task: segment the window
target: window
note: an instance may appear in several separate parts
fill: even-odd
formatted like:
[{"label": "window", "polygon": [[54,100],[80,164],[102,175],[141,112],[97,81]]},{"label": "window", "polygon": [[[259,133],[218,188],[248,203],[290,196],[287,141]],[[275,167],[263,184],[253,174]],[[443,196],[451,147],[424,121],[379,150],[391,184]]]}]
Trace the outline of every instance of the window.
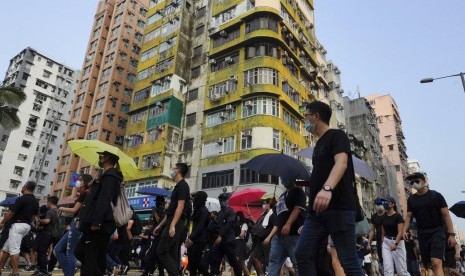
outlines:
[{"label": "window", "polygon": [[63,181],[65,178],[66,174],[64,171],[63,173],[59,173],[57,178],[57,182],[59,183]]},{"label": "window", "polygon": [[290,156],[296,157],[295,154],[299,149],[293,144],[288,140],[287,139],[283,139],[283,153]]},{"label": "window", "polygon": [[273,149],[278,150],[280,150],[280,134],[279,130],[273,130]]},{"label": "window", "polygon": [[214,113],[207,114],[206,119],[206,127],[210,127],[218,125],[227,122],[232,121],[236,119],[236,107],[229,104],[228,108],[225,108],[221,110],[213,112]]},{"label": "window", "polygon": [[394,144],[390,144],[392,145],[388,145],[388,147],[389,151],[393,151],[394,149]]},{"label": "window", "polygon": [[183,151],[192,151],[193,149],[194,143],[194,139],[192,138],[188,139],[187,139],[183,141]]},{"label": "window", "polygon": [[22,142],[22,147],[27,148],[29,148],[30,147],[32,143],[30,141],[24,140]]},{"label": "window", "polygon": [[44,70],[43,73],[43,77],[47,78],[51,78],[50,77],[52,73],[46,70]]},{"label": "window", "polygon": [[249,59],[258,56],[268,56],[276,58],[278,58],[278,48],[276,45],[269,43],[258,43],[248,47],[246,49],[246,59]]},{"label": "window", "polygon": [[39,79],[37,79],[35,84],[40,87],[44,89],[47,89],[49,84],[48,84],[45,82]]},{"label": "window", "polygon": [[[121,27],[119,26],[115,27],[111,32],[111,37],[113,37],[117,36],[120,32]],[[95,36],[95,31],[94,34]]]},{"label": "window", "polygon": [[236,7],[234,7],[232,8],[227,10],[213,17],[214,22],[213,26],[218,26],[232,19],[236,16]]},{"label": "window", "polygon": [[161,154],[162,153],[155,153],[157,154],[152,154],[143,156],[142,159],[142,168],[140,169],[152,169],[160,166]]},{"label": "window", "polygon": [[251,132],[251,130],[244,130],[241,135],[241,150],[251,149],[252,145],[252,135],[249,135],[249,132]]},{"label": "window", "polygon": [[176,45],[177,38],[178,37],[174,36],[164,42],[160,44],[159,52],[160,54],[170,49]]},{"label": "window", "polygon": [[284,82],[282,86],[283,91],[286,95],[290,97],[291,100],[297,104],[299,104],[299,91],[296,89],[295,89],[288,84],[288,82]]},{"label": "window", "polygon": [[156,68],[156,72],[162,72],[172,67],[174,60],[175,59],[171,58],[157,63]]},{"label": "window", "polygon": [[191,113],[186,116],[186,127],[194,126],[196,123],[196,113]]},{"label": "window", "polygon": [[162,102],[158,102],[156,105],[156,106],[150,108],[148,118],[151,119],[166,114],[168,110],[168,106],[167,102],[163,103]]},{"label": "window", "polygon": [[156,52],[158,47],[154,47],[148,50],[143,53],[142,54],[140,58],[140,62],[143,62],[147,60],[156,55]]},{"label": "window", "polygon": [[400,165],[395,165],[396,172],[400,172],[401,170]]},{"label": "window", "polygon": [[22,175],[24,169],[23,167],[15,166],[14,169],[13,173],[19,176],[23,176]]},{"label": "window", "polygon": [[270,68],[262,67],[258,67],[260,68],[255,68],[248,70],[244,72],[244,86],[248,86],[256,84],[272,84],[276,86],[278,86],[278,71],[274,69]]},{"label": "window", "polygon": [[148,141],[152,142],[158,140],[160,140],[162,138],[161,131],[157,128],[150,130],[147,133],[147,137]]},{"label": "window", "polygon": [[105,103],[105,99],[104,97],[99,99],[95,102],[95,109],[99,109],[103,107],[104,107]]},{"label": "window", "polygon": [[197,18],[201,18],[201,17],[205,16],[206,12],[206,6],[204,6],[197,10]]},{"label": "window", "polygon": [[198,99],[198,89],[196,89],[188,91],[187,96],[187,102],[190,102]]},{"label": "window", "polygon": [[239,54],[237,53],[233,53],[232,55],[221,58],[217,60],[212,60],[210,61],[211,67],[211,72],[216,72],[220,70],[224,69],[235,64],[239,63]]},{"label": "window", "polygon": [[123,187],[125,187],[125,193],[128,198],[130,197],[134,197],[136,194],[136,192],[137,184],[127,184]]},{"label": "window", "polygon": [[220,46],[237,38],[240,36],[240,29],[238,28],[236,29],[227,31],[222,32],[214,37],[213,38],[213,48],[219,47]]},{"label": "window", "polygon": [[251,21],[246,24],[246,34],[256,30],[263,29],[268,29],[277,32],[278,28],[277,27],[277,19],[273,17],[267,16],[258,16],[260,17],[256,17]]},{"label": "window", "polygon": [[104,78],[108,77],[111,73],[112,72],[112,68],[110,67],[105,69],[102,71],[102,73],[101,77]]},{"label": "window", "polygon": [[47,66],[51,68],[53,67],[53,61],[49,60],[47,60],[46,63]]},{"label": "window", "polygon": [[152,76],[154,71],[154,66],[152,66],[148,68],[139,72],[137,76],[137,80],[140,81]]},{"label": "window", "polygon": [[159,28],[157,28],[153,30],[146,34],[144,38],[144,43],[148,42],[160,36],[161,29]]},{"label": "window", "polygon": [[279,178],[277,177],[263,174],[259,174],[244,167],[244,165],[241,165],[240,178],[239,184],[244,184],[261,183],[278,184],[279,180]]},{"label": "window", "polygon": [[155,81],[152,87],[151,95],[152,97],[160,94],[164,92],[169,89],[170,89],[171,85],[171,80],[168,78],[164,78],[163,80],[159,80]]},{"label": "window", "polygon": [[106,82],[102,84],[101,83],[98,89],[98,93],[101,94],[99,93],[104,93],[108,90],[109,84],[109,82]]},{"label": "window", "polygon": [[195,47],[194,50],[194,56],[192,57],[197,57],[201,55],[202,51],[202,45]]},{"label": "window", "polygon": [[134,96],[133,103],[136,103],[141,101],[147,98],[148,98],[150,93],[151,87],[148,87],[134,93]]},{"label": "window", "polygon": [[202,26],[198,26],[195,30],[195,36],[200,36],[203,32],[204,34],[205,29],[205,25],[200,25]]},{"label": "window", "polygon": [[27,159],[27,155],[23,154],[19,154],[18,156],[18,160],[23,161],[25,161]]},{"label": "window", "polygon": [[300,120],[299,120],[290,114],[287,110],[283,110],[283,119],[285,123],[293,129],[300,133]]},{"label": "window", "polygon": [[243,102],[243,112],[242,116],[245,118],[254,115],[271,115],[279,118],[279,104],[277,98],[267,97],[255,97],[247,100]]},{"label": "window", "polygon": [[143,111],[142,111],[135,114],[131,115],[131,124],[134,124],[145,120],[147,116],[147,110]]},{"label": "window", "polygon": [[202,177],[202,189],[216,188],[221,187],[229,186],[233,186],[234,182],[234,170],[224,170],[222,171],[212,172],[203,174]]},{"label": "window", "polygon": [[67,156],[63,156],[61,160],[61,164],[62,166],[68,164],[70,159],[70,155],[65,155]]},{"label": "window", "polygon": [[392,135],[389,135],[385,136],[386,141],[390,141],[392,137]]},{"label": "window", "polygon": [[142,145],[144,137],[143,138],[143,134],[133,134],[135,135],[131,135],[129,140],[128,147],[134,147]]},{"label": "window", "polygon": [[226,94],[232,93],[236,91],[237,89],[237,81],[233,79],[227,81],[216,84],[210,87],[209,93],[209,97],[212,98],[213,94],[214,95],[224,96]]},{"label": "window", "polygon": [[102,114],[100,113],[91,117],[91,125],[93,125],[100,124],[102,116]]},{"label": "window", "polygon": [[161,19],[162,17],[162,13],[159,9],[156,13],[149,17],[148,18],[146,23],[147,25],[148,26]]},{"label": "window", "polygon": [[200,67],[201,66],[198,66],[191,69],[191,78],[195,78],[199,77],[201,72]]}]

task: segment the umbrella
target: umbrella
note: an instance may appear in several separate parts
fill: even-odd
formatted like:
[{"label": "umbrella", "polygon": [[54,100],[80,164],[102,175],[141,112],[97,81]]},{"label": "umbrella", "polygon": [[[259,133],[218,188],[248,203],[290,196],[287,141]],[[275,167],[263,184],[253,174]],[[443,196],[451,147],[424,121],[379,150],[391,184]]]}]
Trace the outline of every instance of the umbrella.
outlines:
[{"label": "umbrella", "polygon": [[137,192],[137,193],[145,195],[159,196],[170,197],[172,192],[161,188],[155,187],[141,187]]},{"label": "umbrella", "polygon": [[453,213],[458,217],[463,218],[465,218],[465,201],[460,201],[453,205],[449,210]]},{"label": "umbrella", "polygon": [[[375,176],[372,170],[368,164],[362,160],[356,157],[352,156],[353,163],[354,167],[354,172],[362,177],[363,177],[369,180],[375,180]],[[296,155],[307,158],[312,159],[314,147],[309,147],[307,148],[296,152]]]},{"label": "umbrella", "polygon": [[119,158],[119,164],[121,171],[125,177],[129,177],[131,178],[137,176],[138,169],[133,159],[124,153],[118,148],[100,141],[98,140],[73,140],[68,142],[72,152],[80,157],[93,166],[98,167],[99,156],[98,153],[99,152],[107,151],[118,156]]},{"label": "umbrella", "polygon": [[263,211],[262,206],[230,206],[236,213],[240,211],[243,212],[246,217],[252,217],[255,222],[258,220],[263,213]]},{"label": "umbrella", "polygon": [[306,165],[299,160],[293,157],[280,153],[272,153],[268,154],[263,154],[255,157],[248,161],[244,166],[249,169],[255,171],[260,174],[266,174],[270,175],[284,178],[289,179],[295,179],[310,180],[311,173],[310,172]]},{"label": "umbrella", "polygon": [[215,198],[208,197],[207,199],[206,206],[209,212],[215,211],[219,212],[221,208],[220,205],[219,200]]},{"label": "umbrella", "polygon": [[15,204],[16,200],[18,197],[19,196],[15,196],[11,197],[8,197],[4,200],[0,202],[0,206],[7,207]]},{"label": "umbrella", "polygon": [[263,189],[253,188],[247,188],[240,191],[234,192],[230,198],[228,202],[230,206],[246,206],[253,202],[256,202],[262,199],[262,196],[266,193]]}]

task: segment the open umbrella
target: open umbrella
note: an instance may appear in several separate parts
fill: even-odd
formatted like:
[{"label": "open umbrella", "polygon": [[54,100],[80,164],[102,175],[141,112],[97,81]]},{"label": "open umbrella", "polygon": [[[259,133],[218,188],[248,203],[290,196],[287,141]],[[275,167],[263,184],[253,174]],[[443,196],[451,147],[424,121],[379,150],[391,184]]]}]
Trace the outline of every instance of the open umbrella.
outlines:
[{"label": "open umbrella", "polygon": [[465,218],[465,201],[461,201],[456,203],[451,207],[448,209],[458,217],[463,218]]},{"label": "open umbrella", "polygon": [[98,140],[73,140],[68,142],[68,146],[69,145],[72,152],[80,157],[93,166],[98,167],[99,156],[98,153],[99,152],[107,151],[118,156],[120,160],[118,161],[121,171],[125,177],[133,178],[137,175],[138,169],[133,159],[124,153],[118,148],[100,141]]},{"label": "open umbrella", "polygon": [[[354,172],[362,177],[363,177],[369,180],[375,180],[375,176],[372,170],[368,164],[362,160],[356,157],[352,156],[353,163],[354,167]],[[312,159],[313,155],[314,148],[313,146],[296,152],[296,155],[307,158]]]},{"label": "open umbrella", "polygon": [[216,198],[208,197],[205,205],[206,205],[207,208],[209,212],[215,211],[219,212],[221,208],[220,205],[219,200]]},{"label": "open umbrella", "polygon": [[230,206],[236,213],[240,211],[243,212],[246,218],[251,217],[255,223],[260,217],[263,213],[263,210],[261,204],[260,206],[256,206],[252,205],[254,206]]},{"label": "open umbrella", "polygon": [[159,196],[170,197],[172,192],[161,188],[155,187],[142,187],[135,193],[146,195]]},{"label": "open umbrella", "polygon": [[263,154],[255,157],[248,161],[244,166],[245,167],[256,172],[260,174],[266,174],[270,175],[284,178],[289,179],[295,179],[310,180],[311,174],[309,170],[306,165],[299,160],[285,154],[279,153],[272,153],[268,154]]},{"label": "open umbrella", "polygon": [[17,200],[18,196],[11,196],[13,197],[8,197],[4,200],[0,202],[0,206],[7,207],[15,204],[16,200]]},{"label": "open umbrella", "polygon": [[246,206],[253,202],[256,202],[262,199],[262,197],[266,192],[265,190],[256,188],[247,188],[242,190],[234,192],[230,198],[228,202],[230,206]]}]

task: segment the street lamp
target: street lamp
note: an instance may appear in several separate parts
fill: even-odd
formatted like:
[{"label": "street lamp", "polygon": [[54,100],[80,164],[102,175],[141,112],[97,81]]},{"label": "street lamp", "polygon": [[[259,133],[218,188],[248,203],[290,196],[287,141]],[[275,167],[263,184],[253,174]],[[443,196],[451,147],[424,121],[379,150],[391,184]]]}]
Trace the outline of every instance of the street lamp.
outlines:
[{"label": "street lamp", "polygon": [[36,175],[35,181],[37,184],[40,176],[41,176],[46,157],[51,139],[53,133],[54,127],[57,123],[59,121],[65,122],[67,123],[71,123],[71,125],[76,125],[80,127],[85,127],[86,125],[78,123],[72,122],[55,117],[51,117],[53,118],[53,122],[52,120],[50,130],[48,133],[48,138],[44,149],[44,153],[40,161],[39,171],[38,171]]},{"label": "street lamp", "polygon": [[435,80],[447,78],[451,77],[455,77],[460,76],[461,78],[464,91],[465,93],[465,73],[461,72],[459,74],[455,74],[442,77],[434,78],[425,78],[421,80],[420,79],[420,83],[430,83],[434,81]]}]

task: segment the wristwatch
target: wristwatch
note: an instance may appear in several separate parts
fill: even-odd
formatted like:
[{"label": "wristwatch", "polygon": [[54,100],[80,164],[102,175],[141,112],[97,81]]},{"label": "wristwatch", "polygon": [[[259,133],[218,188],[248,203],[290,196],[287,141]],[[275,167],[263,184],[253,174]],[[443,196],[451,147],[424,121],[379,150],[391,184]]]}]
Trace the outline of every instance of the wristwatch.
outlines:
[{"label": "wristwatch", "polygon": [[329,185],[324,185],[322,189],[325,191],[332,192],[333,190],[331,186]]}]

